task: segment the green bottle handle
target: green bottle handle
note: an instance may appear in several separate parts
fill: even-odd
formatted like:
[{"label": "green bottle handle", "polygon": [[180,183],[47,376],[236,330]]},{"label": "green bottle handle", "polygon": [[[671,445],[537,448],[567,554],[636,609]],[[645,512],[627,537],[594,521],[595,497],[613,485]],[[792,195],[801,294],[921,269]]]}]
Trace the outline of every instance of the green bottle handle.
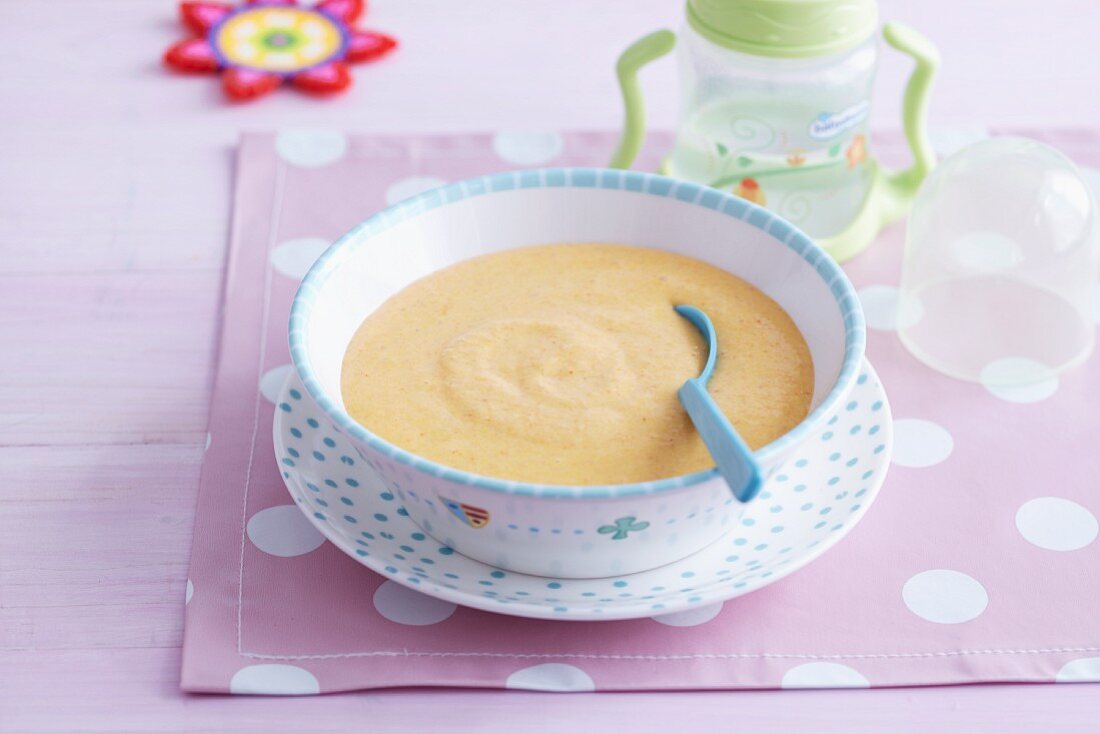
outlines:
[{"label": "green bottle handle", "polygon": [[883,36],[889,45],[913,58],[915,63],[904,93],[902,118],[904,130],[913,161],[909,168],[898,171],[886,170],[872,159],[872,180],[862,208],[854,220],[842,231],[829,237],[818,238],[818,242],[837,262],[844,262],[866,249],[882,229],[906,213],[924,179],[937,162],[927,134],[927,106],[932,83],[940,60],[936,47],[917,31],[898,23],[884,25]]},{"label": "green bottle handle", "polygon": [[892,208],[901,207],[897,213],[887,212],[890,221],[903,213],[915,196],[922,181],[936,164],[936,157],[927,133],[927,111],[932,82],[940,61],[939,53],[935,46],[922,35],[913,29],[899,23],[887,23],[883,29],[883,37],[889,45],[914,59],[915,65],[907,84],[903,99],[903,127],[913,160],[909,169],[895,172],[885,172],[887,198]]},{"label": "green bottle handle", "polygon": [[641,92],[637,79],[637,74],[640,68],[650,62],[666,55],[672,51],[676,42],[675,34],[668,30],[660,30],[638,40],[621,54],[617,63],[616,69],[624,101],[625,117],[622,136],[618,147],[609,164],[611,168],[626,169],[632,165],[641,147],[645,132],[645,111]]}]

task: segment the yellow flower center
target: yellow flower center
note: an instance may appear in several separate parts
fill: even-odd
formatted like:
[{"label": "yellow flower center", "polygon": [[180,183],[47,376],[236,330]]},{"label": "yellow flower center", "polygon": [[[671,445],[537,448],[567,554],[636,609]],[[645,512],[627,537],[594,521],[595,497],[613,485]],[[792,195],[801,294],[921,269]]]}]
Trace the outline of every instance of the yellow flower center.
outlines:
[{"label": "yellow flower center", "polygon": [[302,8],[280,6],[251,8],[235,13],[217,28],[213,43],[229,64],[268,72],[287,73],[298,71],[321,63],[336,56],[343,46],[343,36],[340,29],[332,19],[320,13]]}]

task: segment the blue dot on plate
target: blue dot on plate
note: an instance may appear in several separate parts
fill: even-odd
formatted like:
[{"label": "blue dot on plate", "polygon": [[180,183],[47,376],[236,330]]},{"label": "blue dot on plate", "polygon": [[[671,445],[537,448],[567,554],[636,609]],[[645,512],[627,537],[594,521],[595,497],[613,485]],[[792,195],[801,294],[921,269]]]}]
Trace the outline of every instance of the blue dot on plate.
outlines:
[{"label": "blue dot on plate", "polygon": [[318,421],[312,418],[308,418],[310,419],[307,419],[307,424],[311,427],[315,429],[319,427],[319,425]]},{"label": "blue dot on plate", "polygon": [[295,428],[291,428],[290,431],[291,435],[295,437],[296,438],[302,438],[303,434],[302,433],[299,429]]},{"label": "blue dot on plate", "polygon": [[681,574],[682,579],[683,578],[690,578],[695,576],[695,573],[691,571],[686,571]]},{"label": "blue dot on plate", "polygon": [[350,523],[355,524],[357,524],[357,520],[354,516],[348,515],[343,515],[344,519]]},{"label": "blue dot on plate", "polygon": [[332,448],[336,445],[334,440],[328,437],[323,438],[323,443],[330,448]]},{"label": "blue dot on plate", "polygon": [[826,431],[822,436],[822,441],[827,441],[831,439],[834,435],[832,431]]},{"label": "blue dot on plate", "polygon": [[795,462],[795,466],[800,468],[804,467],[808,464],[808,460],[803,458]]},{"label": "blue dot on plate", "polygon": [[340,499],[342,503],[348,506],[352,506],[355,504],[354,503],[350,498],[343,496]]},{"label": "blue dot on plate", "polygon": [[353,478],[346,478],[345,483],[349,486],[356,488],[360,486],[358,481]]},{"label": "blue dot on plate", "polygon": [[315,459],[319,461],[325,461],[325,455],[319,451],[316,450],[311,453]]},{"label": "blue dot on plate", "polygon": [[423,533],[417,532],[413,532],[410,537],[418,541],[422,541],[426,539],[426,537]]},{"label": "blue dot on plate", "polygon": [[380,522],[384,522],[388,521],[388,517],[384,514],[380,513],[375,513],[373,516],[375,520]]},{"label": "blue dot on plate", "polygon": [[613,581],[613,586],[618,588],[622,588],[627,586],[628,585],[626,581],[618,580],[614,582]]},{"label": "blue dot on plate", "polygon": [[394,495],[390,492],[386,491],[388,492],[383,492],[378,496],[385,501],[391,501],[394,499]]},{"label": "blue dot on plate", "polygon": [[783,532],[784,528],[783,526],[778,526],[778,525],[771,528],[771,532],[774,533],[778,533]]},{"label": "blue dot on plate", "polygon": [[288,413],[292,411],[292,407],[286,402],[279,403],[279,408],[284,411]]},{"label": "blue dot on plate", "polygon": [[747,543],[747,539],[743,538],[737,538],[733,541],[734,545],[742,546],[746,544]]},{"label": "blue dot on plate", "polygon": [[746,518],[742,519],[742,524],[746,526],[751,526],[755,524],[755,519],[751,518]]},{"label": "blue dot on plate", "polygon": [[502,571],[497,570],[490,572],[490,576],[497,579],[504,578],[506,574]]},{"label": "blue dot on plate", "polygon": [[445,546],[438,548],[438,552],[443,555],[451,555],[455,552],[452,548]]},{"label": "blue dot on plate", "polygon": [[341,462],[349,466],[354,465],[354,461],[350,456],[343,455],[339,458]]},{"label": "blue dot on plate", "polygon": [[550,582],[546,584],[547,588],[554,589],[558,589],[562,588],[562,585],[558,582]]}]

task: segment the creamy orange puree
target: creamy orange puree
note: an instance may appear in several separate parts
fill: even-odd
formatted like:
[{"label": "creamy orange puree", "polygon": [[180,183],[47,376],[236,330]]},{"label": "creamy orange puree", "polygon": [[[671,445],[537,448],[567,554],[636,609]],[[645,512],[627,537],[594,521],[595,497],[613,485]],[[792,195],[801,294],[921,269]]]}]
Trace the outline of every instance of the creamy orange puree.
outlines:
[{"label": "creamy orange puree", "polygon": [[542,483],[585,485],[649,481],[706,469],[714,464],[677,399],[677,389],[702,369],[706,353],[700,333],[672,309],[683,302],[704,309],[715,325],[721,350],[709,390],[751,448],[763,446],[795,426],[808,412],[813,390],[813,367],[808,347],[792,320],[775,302],[745,281],[702,261],[653,249],[601,244],[564,244],[530,247],[473,258],[427,276],[395,294],[365,320],[352,339],[343,363],[342,394],[347,411],[365,427],[403,449],[455,468],[504,479]]}]

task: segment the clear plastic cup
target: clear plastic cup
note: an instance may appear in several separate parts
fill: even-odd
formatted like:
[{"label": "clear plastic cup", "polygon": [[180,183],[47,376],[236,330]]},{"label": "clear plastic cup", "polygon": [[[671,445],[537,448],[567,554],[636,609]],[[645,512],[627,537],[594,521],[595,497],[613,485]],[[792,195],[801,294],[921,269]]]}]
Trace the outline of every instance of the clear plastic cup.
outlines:
[{"label": "clear plastic cup", "polygon": [[1096,328],[1094,313],[1100,255],[1095,198],[1076,166],[1060,152],[1044,144],[1022,138],[993,138],[967,147],[943,161],[922,186],[910,215],[898,309],[898,334],[913,355],[931,367],[950,376],[991,386],[1010,386],[1041,382],[1086,359],[1093,347]]}]

